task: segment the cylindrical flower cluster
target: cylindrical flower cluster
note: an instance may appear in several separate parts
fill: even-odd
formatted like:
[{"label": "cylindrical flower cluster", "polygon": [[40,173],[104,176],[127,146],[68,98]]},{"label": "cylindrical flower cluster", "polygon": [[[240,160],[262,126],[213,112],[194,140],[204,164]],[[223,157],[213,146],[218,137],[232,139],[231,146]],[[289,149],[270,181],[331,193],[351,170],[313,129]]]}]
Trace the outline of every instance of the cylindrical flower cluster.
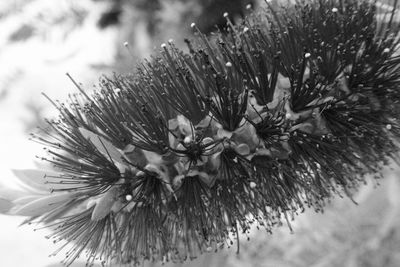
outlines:
[{"label": "cylindrical flower cluster", "polygon": [[51,237],[56,242],[64,242],[63,247],[73,246],[67,252],[66,264],[71,263],[86,250],[89,264],[99,259],[105,262],[136,263],[146,260],[180,261],[233,244],[233,240],[248,232],[252,224],[269,231],[283,220],[289,222],[294,215],[310,206],[321,211],[326,200],[336,194],[347,194],[362,183],[366,174],[379,175],[382,166],[398,156],[400,134],[399,115],[400,57],[396,54],[399,44],[399,24],[394,11],[378,19],[376,8],[370,1],[320,1],[301,1],[294,6],[278,9],[271,8],[248,18],[236,27],[228,19],[226,32],[206,37],[192,24],[196,37],[194,41],[187,40],[189,53],[185,53],[175,47],[172,41],[163,45],[159,55],[140,65],[133,76],[102,77],[99,90],[90,96],[77,84],[80,94],[72,95],[66,104],[52,102],[60,113],[59,119],[48,121],[48,127],[40,134],[34,134],[33,139],[45,145],[49,156],[42,159],[54,166],[54,171],[17,171],[28,182],[30,177],[45,178],[47,184],[34,186],[53,189],[51,195],[42,194],[35,198],[15,203],[7,213],[31,216],[30,221],[40,221],[53,230]]}]

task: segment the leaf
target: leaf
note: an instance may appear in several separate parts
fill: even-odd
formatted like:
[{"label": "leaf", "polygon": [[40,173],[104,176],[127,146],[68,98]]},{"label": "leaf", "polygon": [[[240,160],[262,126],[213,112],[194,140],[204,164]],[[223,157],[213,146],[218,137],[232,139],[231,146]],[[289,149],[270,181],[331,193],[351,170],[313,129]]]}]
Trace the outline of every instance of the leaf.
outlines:
[{"label": "leaf", "polygon": [[91,219],[95,221],[97,221],[102,219],[108,215],[111,211],[112,207],[115,203],[117,200],[118,189],[117,187],[113,187],[107,191],[101,198],[99,198],[94,209],[92,213]]},{"label": "leaf", "polygon": [[15,215],[30,216],[40,216],[57,208],[67,203],[70,199],[74,198],[75,194],[67,193],[62,194],[53,194],[49,196],[41,197],[28,203],[17,209],[11,212]]},{"label": "leaf", "polygon": [[24,197],[26,196],[26,192],[23,191],[6,188],[0,188],[0,198],[6,199],[13,202],[14,200],[19,198]]},{"label": "leaf", "polygon": [[110,142],[89,130],[79,127],[79,130],[82,135],[87,139],[91,141],[91,142],[96,148],[99,151],[106,157],[109,159],[111,158],[112,160],[124,165],[125,164],[126,164],[123,159],[124,157],[123,153],[118,149]]},{"label": "leaf", "polygon": [[48,193],[50,189],[50,187],[46,182],[46,176],[55,176],[58,174],[57,173],[50,171],[45,170],[25,169],[22,169],[18,170],[12,170],[15,175],[17,176],[19,181],[23,183],[23,186],[28,187],[27,189],[33,189],[42,193]]},{"label": "leaf", "polygon": [[13,203],[5,199],[1,198],[0,199],[0,213],[6,213],[13,207]]},{"label": "leaf", "polygon": [[28,195],[26,196],[20,197],[15,199],[13,202],[15,204],[19,206],[25,205],[38,199],[44,196],[42,195]]}]

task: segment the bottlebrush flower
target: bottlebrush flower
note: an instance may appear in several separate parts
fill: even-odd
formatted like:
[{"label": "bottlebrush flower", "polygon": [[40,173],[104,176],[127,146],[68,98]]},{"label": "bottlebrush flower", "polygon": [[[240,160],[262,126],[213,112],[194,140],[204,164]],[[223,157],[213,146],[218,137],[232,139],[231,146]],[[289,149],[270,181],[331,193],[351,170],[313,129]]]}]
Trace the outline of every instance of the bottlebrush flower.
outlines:
[{"label": "bottlebrush flower", "polygon": [[[280,9],[270,8],[261,14],[251,16],[239,26],[229,25],[225,33],[217,33],[208,39],[193,25],[196,41],[187,41],[189,54],[182,52],[171,43],[162,46],[160,55],[142,64],[134,75],[103,78],[99,90],[89,97],[79,86],[80,94],[72,96],[66,104],[52,102],[60,113],[59,119],[50,121],[42,134],[34,134],[33,138],[47,147],[48,157],[42,159],[54,167],[52,171],[17,170],[17,175],[37,189],[32,196],[11,199],[2,196],[1,211],[13,214],[31,216],[28,220],[41,222],[54,231],[48,238],[64,243],[60,248],[69,247],[65,263],[70,264],[85,251],[89,264],[99,259],[107,263],[138,263],[144,260],[169,261],[182,261],[232,244],[232,235],[239,239],[239,232],[246,233],[252,225],[263,226],[268,232],[277,224],[307,207],[321,210],[326,200],[335,195],[358,187],[366,174],[378,175],[383,166],[398,155],[400,134],[399,115],[400,57],[397,53],[400,41],[399,26],[394,10],[383,15],[390,20],[378,21],[375,5],[369,1],[300,1],[296,6]],[[44,190],[51,187],[51,195]]]}]

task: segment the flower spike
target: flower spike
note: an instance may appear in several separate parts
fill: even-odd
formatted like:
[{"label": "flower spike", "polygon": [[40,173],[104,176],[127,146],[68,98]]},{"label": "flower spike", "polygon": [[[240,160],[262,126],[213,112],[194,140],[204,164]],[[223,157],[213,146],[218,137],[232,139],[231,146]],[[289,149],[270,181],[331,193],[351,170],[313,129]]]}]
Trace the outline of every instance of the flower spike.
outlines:
[{"label": "flower spike", "polygon": [[67,250],[65,264],[70,265],[77,257],[86,255],[89,265],[100,259],[104,265],[121,264],[139,264],[146,260],[157,261],[184,261],[209,252],[232,246],[235,238],[239,252],[239,234],[246,234],[253,225],[262,226],[269,232],[284,221],[290,226],[289,219],[307,208],[322,211],[326,202],[337,194],[347,194],[361,185],[367,174],[380,175],[382,168],[392,160],[398,160],[400,133],[400,55],[400,25],[395,8],[379,13],[374,1],[343,0],[303,0],[294,5],[278,8],[268,2],[269,8],[259,14],[254,13],[236,27],[228,17],[227,29],[208,38],[192,23],[196,40],[186,40],[189,54],[179,50],[172,40],[162,45],[160,54],[141,64],[134,75],[103,77],[100,82],[100,89],[91,95],[72,79],[80,92],[71,96],[66,103],[51,101],[60,114],[58,119],[48,120],[48,126],[39,133],[32,135],[32,139],[46,147],[47,156],[41,158],[53,168],[48,171],[19,170],[14,174],[20,176],[27,193],[27,197],[10,197],[0,190],[0,213],[29,216],[27,222],[40,222],[53,231],[49,238]]}]

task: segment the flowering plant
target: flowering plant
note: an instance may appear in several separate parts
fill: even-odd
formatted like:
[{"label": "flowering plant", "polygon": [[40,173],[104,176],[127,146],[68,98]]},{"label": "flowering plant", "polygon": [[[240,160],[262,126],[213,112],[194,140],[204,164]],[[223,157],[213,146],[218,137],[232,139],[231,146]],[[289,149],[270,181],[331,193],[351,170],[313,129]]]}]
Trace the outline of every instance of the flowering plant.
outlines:
[{"label": "flowering plant", "polygon": [[81,93],[71,96],[67,103],[52,102],[61,115],[57,120],[50,120],[40,134],[32,134],[33,139],[46,146],[48,155],[42,159],[54,167],[52,171],[18,170],[15,174],[30,186],[32,195],[21,197],[2,197],[2,212],[29,216],[28,222],[37,221],[52,229],[54,242],[64,242],[61,248],[72,246],[67,253],[65,263],[70,264],[86,250],[89,264],[100,258],[105,263],[138,263],[144,260],[177,261],[195,258],[199,253],[215,251],[225,245],[231,246],[235,236],[239,247],[239,234],[248,232],[251,226],[263,227],[270,233],[275,225],[290,218],[307,207],[322,210],[326,201],[335,194],[348,193],[363,183],[367,173],[378,176],[383,166],[398,155],[400,134],[399,115],[400,57],[396,53],[400,41],[399,24],[394,11],[379,13],[374,2],[366,1],[310,0],[283,9],[270,7],[259,14],[254,14],[235,27],[227,17],[227,31],[206,37],[192,24],[196,37],[194,41],[186,41],[190,53],[181,52],[171,41],[163,45],[159,55],[140,65],[133,76],[102,77],[99,90],[90,96],[71,78]]}]

